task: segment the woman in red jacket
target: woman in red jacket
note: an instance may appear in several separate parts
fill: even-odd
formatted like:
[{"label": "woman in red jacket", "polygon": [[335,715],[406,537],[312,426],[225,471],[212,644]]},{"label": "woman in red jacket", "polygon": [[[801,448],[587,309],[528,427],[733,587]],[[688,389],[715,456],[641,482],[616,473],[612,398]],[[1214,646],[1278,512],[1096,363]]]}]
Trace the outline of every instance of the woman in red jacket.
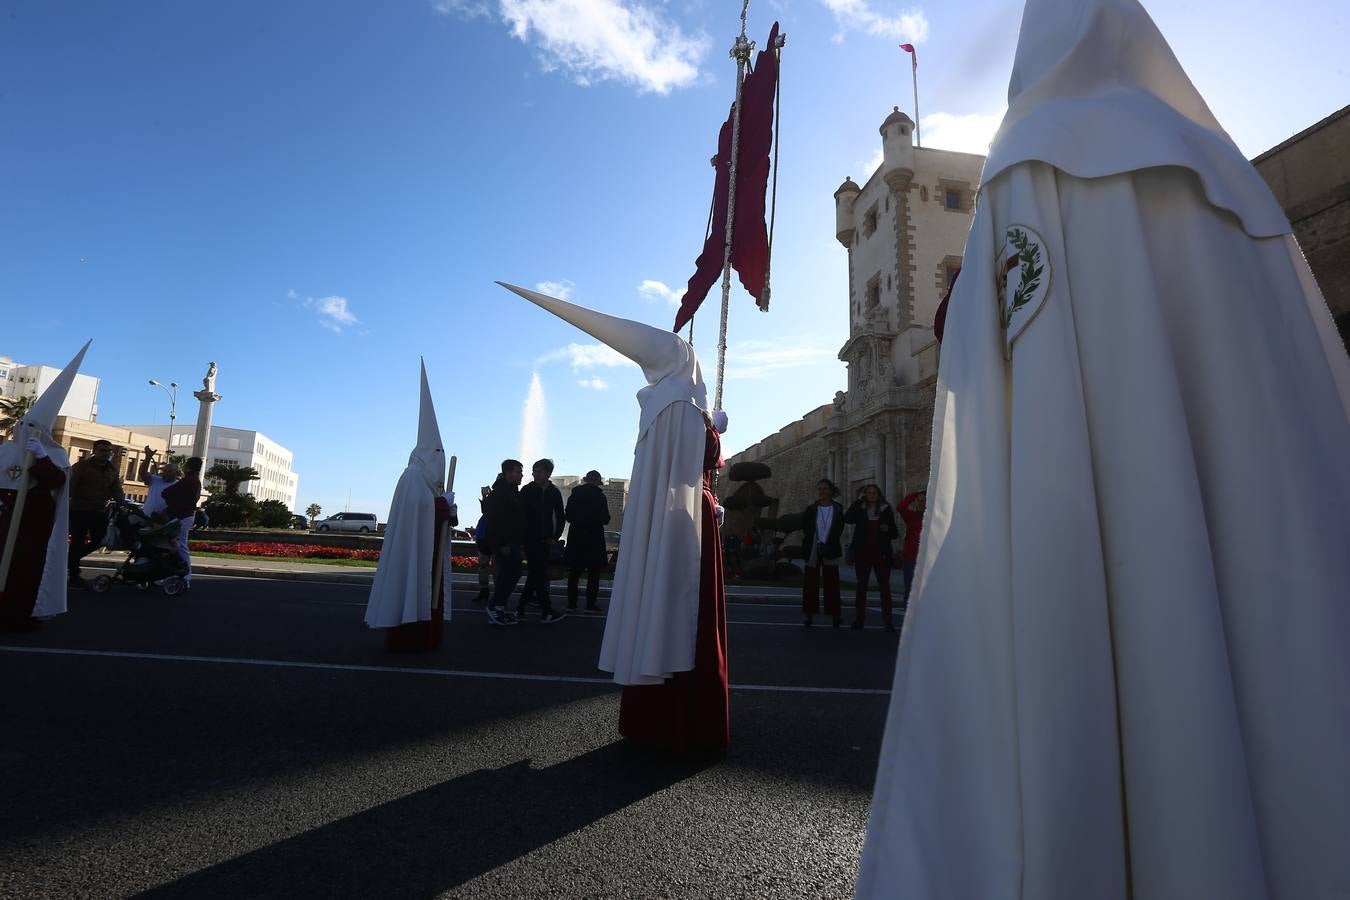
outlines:
[{"label": "woman in red jacket", "polygon": [[900,557],[900,561],[903,577],[903,595],[899,608],[899,624],[902,629],[907,612],[908,603],[915,571],[923,519],[926,506],[926,491],[919,491],[908,494],[899,504],[899,514],[905,526],[905,533]]}]

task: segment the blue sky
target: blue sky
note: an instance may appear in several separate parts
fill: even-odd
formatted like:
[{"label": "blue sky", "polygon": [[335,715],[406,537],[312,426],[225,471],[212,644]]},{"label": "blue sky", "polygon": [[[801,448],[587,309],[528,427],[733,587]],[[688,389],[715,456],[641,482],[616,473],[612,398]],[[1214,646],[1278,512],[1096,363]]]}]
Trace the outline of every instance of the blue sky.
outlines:
[{"label": "blue sky", "polygon": [[[495,278],[565,293],[577,302],[667,327],[704,237],[717,130],[731,100],[739,4],[706,0],[408,0],[210,4],[6,0],[0,18],[0,352],[28,363],[62,364],[87,336],[95,339],[83,370],[100,377],[102,422],[167,422],[167,400],[147,379],[197,386],[209,360],[219,363],[217,424],[257,429],[294,450],[304,506],[383,512],[416,436],[417,356],[425,356],[448,448],[461,459],[457,487],[469,499],[522,444],[522,408],[537,370],[546,414],[536,445],[565,472],[628,476],[640,373],[595,350],[589,338],[493,285]],[[750,36],[761,43],[775,17],[789,37],[783,60],[783,111],[772,312],[761,315],[742,291],[733,295],[727,388],[728,453],[755,442],[832,397],[846,380],[836,353],[847,335],[845,254],[833,238],[833,191],[847,174],[861,182],[879,149],[878,126],[893,104],[912,112],[906,40],[919,46],[924,144],[980,152],[1002,113],[1021,2],[888,3],[883,0],[753,0]],[[1146,4],[1201,91],[1244,152],[1252,157],[1350,101],[1350,67],[1342,46],[1350,15],[1330,0],[1288,0],[1277,9],[1249,0],[1212,4],[1157,0]],[[715,361],[716,307],[704,305],[694,340],[711,383]]]}]

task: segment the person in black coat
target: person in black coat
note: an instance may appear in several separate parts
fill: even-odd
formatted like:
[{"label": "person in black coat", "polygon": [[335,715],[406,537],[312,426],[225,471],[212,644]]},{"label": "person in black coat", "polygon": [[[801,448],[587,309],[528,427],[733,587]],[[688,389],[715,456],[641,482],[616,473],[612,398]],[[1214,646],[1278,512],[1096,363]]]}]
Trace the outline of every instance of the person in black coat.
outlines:
[{"label": "person in black coat", "polygon": [[565,526],[563,501],[559,489],[549,481],[555,465],[548,459],[542,459],[535,462],[532,468],[532,481],[520,490],[525,522],[524,551],[526,566],[526,582],[519,599],[517,610],[517,620],[524,619],[527,603],[532,599],[541,605],[541,623],[552,624],[564,617],[553,609],[550,597],[550,567],[553,560],[553,552]]},{"label": "person in black coat", "polygon": [[523,463],[508,458],[501,463],[501,472],[488,495],[482,502],[484,535],[480,546],[492,555],[494,568],[493,579],[494,590],[487,613],[490,622],[496,625],[516,625],[516,615],[507,610],[507,602],[519,581],[523,569],[522,548],[525,538],[525,512],[519,489],[523,474]]},{"label": "person in black coat", "polygon": [[608,565],[604,529],[611,519],[608,502],[601,488],[602,478],[598,471],[592,470],[586,473],[582,482],[573,489],[566,504],[565,517],[569,527],[565,558],[569,568],[567,609],[571,611],[577,608],[580,577],[584,569],[587,575],[586,600],[586,613],[602,614],[598,601],[600,571]]},{"label": "person in black coat", "polygon": [[832,618],[833,626],[837,628],[841,623],[841,606],[839,564],[842,554],[841,538],[844,526],[844,508],[835,500],[840,490],[828,479],[821,479],[817,484],[818,500],[803,511],[803,549],[806,555],[806,565],[803,581],[802,604],[805,627],[811,627],[813,614],[817,611],[819,584],[823,581],[826,611]]},{"label": "person in black coat", "polygon": [[868,578],[875,573],[879,585],[883,623],[887,632],[895,632],[892,616],[892,600],[890,586],[890,570],[894,552],[892,543],[898,534],[894,509],[887,503],[878,485],[869,483],[863,490],[862,495],[844,515],[844,522],[855,525],[851,546],[856,579],[855,618],[851,625],[852,630],[861,630],[864,626]]}]

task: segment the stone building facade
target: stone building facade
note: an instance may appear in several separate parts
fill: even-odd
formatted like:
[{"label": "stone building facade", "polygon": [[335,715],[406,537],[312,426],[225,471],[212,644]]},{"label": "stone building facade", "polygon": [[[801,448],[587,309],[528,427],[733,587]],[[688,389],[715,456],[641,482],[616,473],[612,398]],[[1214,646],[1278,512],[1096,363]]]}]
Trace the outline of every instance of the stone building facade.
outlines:
[{"label": "stone building facade", "polygon": [[[917,147],[913,144],[914,122],[896,108],[880,126],[884,161],[861,187],[848,178],[835,193],[836,237],[848,254],[849,338],[838,354],[847,367],[847,390],[791,425],[729,459],[730,463],[753,459],[768,464],[775,474],[760,485],[780,503],[765,516],[800,510],[815,498],[814,483],[823,476],[833,479],[849,498],[865,484],[876,482],[891,501],[926,486],[937,361],[932,325],[938,304],[960,265],[984,158],[977,155]],[[741,529],[752,523],[733,519],[730,527]]]},{"label": "stone building facade", "polygon": [[1270,186],[1292,224],[1294,233],[1319,284],[1342,338],[1350,350],[1350,106],[1346,106],[1254,159],[1253,165]]}]

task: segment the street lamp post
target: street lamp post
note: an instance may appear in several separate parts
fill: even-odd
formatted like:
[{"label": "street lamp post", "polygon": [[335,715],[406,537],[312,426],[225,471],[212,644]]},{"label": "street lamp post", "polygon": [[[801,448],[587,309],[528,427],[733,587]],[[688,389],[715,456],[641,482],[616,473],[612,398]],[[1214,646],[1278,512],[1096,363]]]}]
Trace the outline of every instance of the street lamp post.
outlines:
[{"label": "street lamp post", "polygon": [[168,449],[166,452],[166,462],[170,461],[172,456],[173,436],[174,424],[176,416],[176,393],[178,386],[176,382],[171,382],[167,387],[158,381],[151,379],[148,383],[153,386],[157,386],[164,390],[169,397],[171,402],[170,421],[170,425],[168,437]]}]

